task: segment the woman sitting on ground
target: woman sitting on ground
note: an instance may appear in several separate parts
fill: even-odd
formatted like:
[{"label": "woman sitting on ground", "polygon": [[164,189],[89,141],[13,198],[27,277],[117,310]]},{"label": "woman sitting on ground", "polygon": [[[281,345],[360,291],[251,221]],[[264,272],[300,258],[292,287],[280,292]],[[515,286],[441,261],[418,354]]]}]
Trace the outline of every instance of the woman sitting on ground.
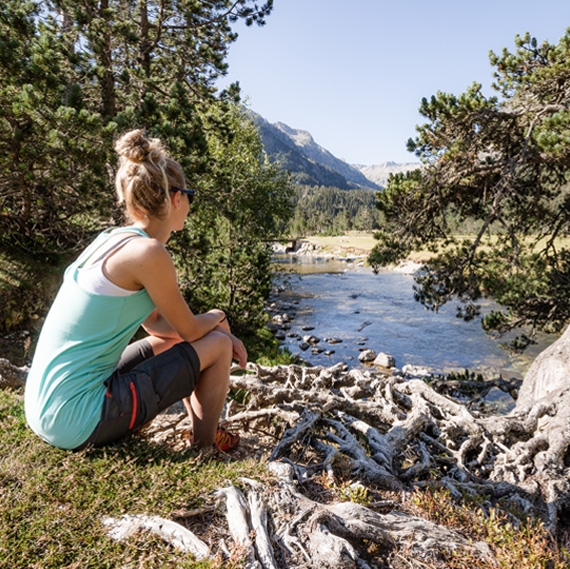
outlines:
[{"label": "woman sitting on ground", "polygon": [[[194,444],[198,447],[216,445],[224,451],[237,445],[238,437],[217,427],[228,390],[231,361],[234,357],[243,368],[246,364],[247,354],[242,342],[232,335],[223,311],[215,309],[203,314],[193,314],[180,292],[174,265],[165,245],[173,232],[183,228],[193,195],[185,186],[185,178],[180,165],[168,156],[159,140],[147,138],[139,129],[124,134],[114,145],[119,157],[116,187],[120,203],[124,204],[131,225],[104,231],[66,270],[63,283],[42,328],[25,389],[25,412],[29,426],[48,443],[64,449],[81,449],[88,445],[102,446],[116,441],[150,421],[161,411],[182,399],[192,420]],[[144,339],[130,343],[141,324],[149,335]]]}]

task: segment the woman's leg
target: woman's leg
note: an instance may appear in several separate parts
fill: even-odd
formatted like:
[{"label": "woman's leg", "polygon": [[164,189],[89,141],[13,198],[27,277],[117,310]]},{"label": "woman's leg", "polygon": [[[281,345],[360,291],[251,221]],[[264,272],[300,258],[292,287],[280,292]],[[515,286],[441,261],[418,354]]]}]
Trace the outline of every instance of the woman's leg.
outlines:
[{"label": "woman's leg", "polygon": [[[192,421],[194,442],[199,448],[213,445],[220,416],[225,402],[229,387],[229,377],[232,358],[232,343],[230,338],[221,332],[213,331],[191,344],[196,351],[200,361],[200,376],[191,397],[184,400],[185,405]],[[155,355],[164,352],[180,341],[175,339],[150,336],[146,339],[150,342]]]}]

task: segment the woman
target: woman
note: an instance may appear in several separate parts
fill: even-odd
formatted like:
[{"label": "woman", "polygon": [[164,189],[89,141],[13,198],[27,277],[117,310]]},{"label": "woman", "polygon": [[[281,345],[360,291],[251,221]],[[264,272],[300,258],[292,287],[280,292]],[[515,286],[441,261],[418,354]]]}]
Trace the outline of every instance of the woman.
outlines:
[{"label": "woman", "polygon": [[[89,444],[100,446],[116,441],[151,420],[162,410],[182,399],[192,420],[194,444],[199,448],[217,444],[223,451],[236,445],[239,438],[217,427],[228,390],[230,366],[234,357],[243,368],[247,361],[247,353],[241,341],[231,334],[224,312],[217,309],[194,315],[179,292],[174,264],[164,246],[173,232],[183,228],[193,194],[185,188],[185,179],[180,165],[167,156],[159,140],[147,138],[139,129],[124,134],[114,145],[119,158],[116,186],[119,200],[124,206],[131,225],[104,231],[65,272],[64,281],[41,331],[25,390],[26,419],[31,428],[48,443],[64,449],[80,449]],[[141,324],[149,335],[145,339],[129,343]]]}]

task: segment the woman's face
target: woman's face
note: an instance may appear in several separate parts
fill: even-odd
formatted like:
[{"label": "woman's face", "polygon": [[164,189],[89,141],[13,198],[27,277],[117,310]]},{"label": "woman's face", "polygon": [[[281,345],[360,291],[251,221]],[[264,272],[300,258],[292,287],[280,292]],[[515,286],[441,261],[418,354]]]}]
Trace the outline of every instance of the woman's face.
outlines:
[{"label": "woman's face", "polygon": [[189,212],[190,206],[190,196],[186,192],[178,191],[173,194],[172,199],[173,200],[172,205],[173,212],[176,217],[175,222],[175,230],[179,231],[183,229],[186,218]]}]

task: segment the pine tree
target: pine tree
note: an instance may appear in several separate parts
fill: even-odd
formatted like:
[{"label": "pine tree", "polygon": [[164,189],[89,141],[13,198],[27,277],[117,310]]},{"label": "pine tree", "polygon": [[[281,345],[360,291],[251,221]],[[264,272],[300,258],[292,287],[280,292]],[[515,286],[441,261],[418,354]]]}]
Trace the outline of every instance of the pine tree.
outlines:
[{"label": "pine tree", "polygon": [[[485,97],[477,83],[460,96],[441,93],[422,101],[420,111],[428,122],[417,128],[418,136],[407,144],[425,164],[423,168],[405,175],[392,176],[377,202],[389,222],[378,235],[379,243],[371,255],[371,261],[377,265],[393,262],[414,249],[429,247],[439,253],[417,279],[416,298],[432,310],[455,297],[466,303],[460,312],[470,318],[477,313],[476,300],[483,295],[491,295],[506,308],[485,317],[486,329],[502,332],[524,325],[558,332],[570,319],[570,250],[560,239],[570,232],[570,194],[567,181],[570,168],[570,29],[558,44],[540,43],[528,35],[516,38],[516,53],[504,50],[501,57],[491,53],[491,61],[495,68],[495,88],[503,97]],[[456,224],[468,219],[475,220],[476,235],[455,239],[449,220]],[[517,343],[523,348],[532,337],[528,335]]]},{"label": "pine tree", "polygon": [[265,163],[258,134],[238,109],[240,91],[235,85],[218,95],[213,82],[227,70],[226,58],[229,47],[237,38],[231,27],[238,19],[262,25],[272,9],[273,0],[218,0],[210,2],[191,0],[100,0],[85,2],[70,0],[21,1],[6,0],[0,16],[0,239],[7,254],[21,257],[26,252],[36,258],[61,262],[60,256],[69,258],[102,227],[121,222],[115,203],[113,183],[116,158],[112,149],[115,136],[126,130],[139,127],[164,141],[172,156],[182,163],[189,187],[195,187],[200,198],[189,232],[186,239],[194,244],[191,257],[174,243],[181,272],[187,276],[195,309],[209,308],[214,303],[231,311],[236,324],[249,331],[263,320],[260,301],[267,294],[270,280],[267,243],[280,229],[279,216],[288,217],[288,183],[281,173]]}]

